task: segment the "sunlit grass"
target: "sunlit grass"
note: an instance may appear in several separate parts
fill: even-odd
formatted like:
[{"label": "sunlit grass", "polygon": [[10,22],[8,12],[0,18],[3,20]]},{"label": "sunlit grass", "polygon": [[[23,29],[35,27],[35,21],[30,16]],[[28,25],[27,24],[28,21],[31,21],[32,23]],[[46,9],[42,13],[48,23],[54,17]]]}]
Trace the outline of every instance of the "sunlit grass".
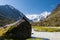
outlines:
[{"label": "sunlit grass", "polygon": [[10,27],[6,27],[6,28],[1,27],[0,30],[0,36],[1,36],[8,31]]},{"label": "sunlit grass", "polygon": [[14,27],[15,26],[11,26],[4,28],[5,27],[0,27],[0,36],[1,36],[7,32],[9,30],[13,29]]},{"label": "sunlit grass", "polygon": [[28,40],[44,40],[40,38],[28,38],[30,39],[25,39]]},{"label": "sunlit grass", "polygon": [[38,26],[33,26],[31,27],[35,29],[35,31],[39,31],[50,32],[60,32],[60,27],[50,27]]}]

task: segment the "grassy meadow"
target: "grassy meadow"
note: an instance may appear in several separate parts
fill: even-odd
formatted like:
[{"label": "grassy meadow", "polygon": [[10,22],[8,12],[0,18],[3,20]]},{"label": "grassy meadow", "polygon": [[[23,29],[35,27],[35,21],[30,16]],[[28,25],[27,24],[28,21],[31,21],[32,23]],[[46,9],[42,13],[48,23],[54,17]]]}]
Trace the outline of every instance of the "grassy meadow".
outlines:
[{"label": "grassy meadow", "polygon": [[47,32],[60,32],[60,27],[51,27],[39,26],[32,26],[32,29],[33,27],[35,31]]}]

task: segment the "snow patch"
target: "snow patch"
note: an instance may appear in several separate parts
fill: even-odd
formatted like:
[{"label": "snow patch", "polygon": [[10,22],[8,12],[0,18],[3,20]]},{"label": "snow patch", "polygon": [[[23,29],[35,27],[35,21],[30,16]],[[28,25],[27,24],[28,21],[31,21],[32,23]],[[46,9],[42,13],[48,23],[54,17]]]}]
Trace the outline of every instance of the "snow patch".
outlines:
[{"label": "snow patch", "polygon": [[39,14],[31,14],[29,16],[29,14],[25,16],[29,19],[34,21],[38,21],[42,18],[41,17],[47,18],[46,17],[51,14],[51,12],[43,11],[45,12],[43,12]]}]

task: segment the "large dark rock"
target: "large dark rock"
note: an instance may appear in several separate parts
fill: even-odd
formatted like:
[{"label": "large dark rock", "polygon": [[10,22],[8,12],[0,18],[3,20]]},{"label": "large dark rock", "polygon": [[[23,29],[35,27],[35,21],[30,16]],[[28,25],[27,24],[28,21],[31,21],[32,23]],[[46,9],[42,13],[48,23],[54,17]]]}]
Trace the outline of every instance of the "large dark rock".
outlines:
[{"label": "large dark rock", "polygon": [[[15,39],[13,40],[18,39],[26,39],[31,37],[31,24],[27,21],[25,20],[16,27],[11,30],[8,30],[4,36],[4,38],[11,39]],[[21,19],[21,21],[22,21],[22,20]]]}]

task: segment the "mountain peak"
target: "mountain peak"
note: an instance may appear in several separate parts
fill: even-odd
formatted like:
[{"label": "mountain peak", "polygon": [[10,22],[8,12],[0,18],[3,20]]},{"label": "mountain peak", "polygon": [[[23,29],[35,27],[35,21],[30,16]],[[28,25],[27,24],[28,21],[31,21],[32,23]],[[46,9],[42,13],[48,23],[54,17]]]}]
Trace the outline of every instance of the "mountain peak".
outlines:
[{"label": "mountain peak", "polygon": [[8,5],[1,5],[0,8],[0,15],[2,15],[7,18],[15,20],[19,20],[17,19],[22,18],[22,14],[21,16],[22,13],[18,10],[13,7],[14,6]]},{"label": "mountain peak", "polygon": [[59,3],[57,7],[60,7],[60,5]]},{"label": "mountain peak", "polygon": [[59,3],[55,9],[54,9],[52,13],[56,13],[56,12],[60,11],[60,5]]},{"label": "mountain peak", "polygon": [[[26,16],[17,9],[10,5],[0,5],[0,20],[4,20],[3,21],[0,21],[0,23],[4,21],[5,22],[7,22],[5,20],[9,21],[13,20],[11,21],[18,21],[19,19],[23,19],[23,18],[28,21],[30,20],[26,18]],[[6,24],[7,23],[5,23],[5,24]]]},{"label": "mountain peak", "polygon": [[12,6],[10,5],[5,5],[5,7],[8,7],[12,9],[16,9]]}]

